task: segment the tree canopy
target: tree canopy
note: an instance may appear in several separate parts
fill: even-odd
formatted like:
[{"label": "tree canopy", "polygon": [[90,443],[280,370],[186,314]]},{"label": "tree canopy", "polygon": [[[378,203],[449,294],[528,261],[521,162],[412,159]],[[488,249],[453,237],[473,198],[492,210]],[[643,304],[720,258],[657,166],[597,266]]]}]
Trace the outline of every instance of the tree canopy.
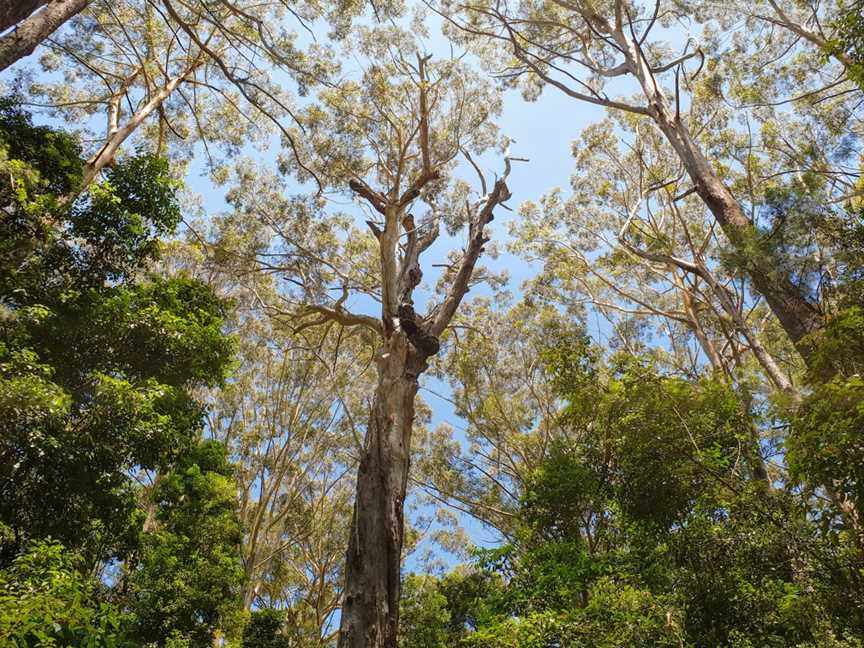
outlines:
[{"label": "tree canopy", "polygon": [[280,0],[38,0],[6,3],[0,16],[0,645],[125,648],[685,648],[864,648],[864,7],[859,0],[655,0],[470,0],[287,2]]}]

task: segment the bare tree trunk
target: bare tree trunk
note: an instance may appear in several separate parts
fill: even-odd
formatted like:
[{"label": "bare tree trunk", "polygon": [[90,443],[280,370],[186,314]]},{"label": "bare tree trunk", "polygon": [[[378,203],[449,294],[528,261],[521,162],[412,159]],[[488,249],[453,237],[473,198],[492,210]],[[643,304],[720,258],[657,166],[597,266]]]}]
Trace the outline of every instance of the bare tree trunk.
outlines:
[{"label": "bare tree trunk", "polygon": [[403,510],[410,460],[410,442],[414,419],[414,400],[418,387],[418,377],[426,368],[426,358],[410,344],[405,333],[396,330],[387,340],[380,356],[378,368],[378,381],[357,476],[357,490],[346,564],[346,579],[339,642],[339,648],[396,648],[400,588],[400,565],[403,540]]},{"label": "bare tree trunk", "polygon": [[758,292],[763,296],[792,342],[807,361],[808,350],[802,342],[803,338],[819,329],[823,322],[823,315],[815,304],[811,303],[778,264],[778,259],[759,253],[753,246],[759,234],[729,190],[716,174],[691,139],[688,129],[679,119],[671,117],[662,105],[656,112],[656,122],[678,153],[694,184],[696,192],[706,204],[732,245],[746,261],[744,269]]},{"label": "bare tree trunk", "polygon": [[8,1],[0,6],[0,34],[4,31],[28,17],[40,7],[48,3],[49,0],[20,0],[16,2]]},{"label": "bare tree trunk", "polygon": [[649,103],[649,113],[674,149],[694,184],[694,189],[709,209],[732,245],[745,260],[744,270],[759,293],[763,296],[792,342],[807,362],[809,351],[803,339],[820,328],[824,317],[819,308],[808,300],[799,287],[795,285],[772,255],[761,254],[755,245],[759,236],[758,230],[748,219],[738,202],[714,170],[692,137],[686,125],[673,110],[636,42],[626,38],[620,30],[613,34],[627,53],[628,59]]},{"label": "bare tree trunk", "polygon": [[[49,36],[67,21],[85,8],[90,0],[56,0],[35,15],[25,14],[29,17],[18,20],[14,29],[0,39],[0,71],[4,70],[22,58],[29,55]],[[8,12],[4,9],[0,15],[0,20],[11,19],[16,13],[15,8]],[[44,2],[25,2],[16,4],[29,6],[35,9],[47,3]],[[10,25],[5,25],[4,29]]]},{"label": "bare tree trunk", "polygon": [[[349,179],[349,188],[385,218],[383,230],[372,220],[366,222],[379,244],[382,315],[380,320],[347,312],[342,305],[348,294],[347,287],[332,309],[315,303],[305,311],[346,326],[364,326],[374,331],[381,342],[376,358],[378,378],[358,468],[355,501],[345,566],[345,578],[338,644],[339,648],[397,648],[401,556],[404,536],[404,507],[410,463],[411,438],[419,376],[427,369],[427,359],[439,352],[439,338],[452,319],[466,293],[477,262],[489,240],[485,228],[494,219],[493,209],[512,197],[506,184],[513,158],[505,157],[505,174],[496,180],[490,192],[483,174],[477,169],[484,195],[473,208],[467,203],[468,241],[461,260],[447,277],[451,280],[442,301],[432,306],[424,318],[415,312],[412,295],[422,278],[419,256],[437,240],[440,225],[437,217],[418,227],[409,209],[427,184],[441,178],[441,169],[432,162],[429,133],[426,64],[430,57],[417,55],[417,86],[419,95],[418,152],[422,167],[404,190],[400,179],[380,193],[358,177]],[[404,164],[407,147],[401,144],[399,165]]]}]

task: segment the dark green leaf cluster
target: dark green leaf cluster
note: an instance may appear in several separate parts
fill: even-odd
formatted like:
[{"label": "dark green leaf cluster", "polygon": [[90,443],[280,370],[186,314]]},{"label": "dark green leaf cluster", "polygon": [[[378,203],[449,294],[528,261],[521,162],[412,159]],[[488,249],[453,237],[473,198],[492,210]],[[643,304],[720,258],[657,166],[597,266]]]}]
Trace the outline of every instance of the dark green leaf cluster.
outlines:
[{"label": "dark green leaf cluster", "polygon": [[16,558],[8,569],[0,571],[0,644],[13,647],[46,646],[86,646],[90,648],[113,648],[121,645],[121,614],[116,607],[104,601],[99,584],[92,578],[84,575],[76,566],[76,558],[55,541],[36,541]]},{"label": "dark green leaf cluster", "polygon": [[[233,632],[238,624],[241,538],[233,471],[222,444],[200,441],[205,412],[194,390],[223,383],[232,362],[234,341],[222,331],[228,305],[198,280],[152,274],[162,237],[172,234],[179,222],[178,186],[165,160],[148,154],[122,159],[107,171],[105,181],[78,195],[83,165],[77,144],[67,134],[34,125],[12,101],[0,103],[0,166],[8,180],[0,191],[0,616],[0,625],[18,645],[129,645],[158,644],[209,646],[216,631]],[[106,568],[112,575],[99,585],[85,574]],[[151,476],[157,486],[142,489],[138,477]],[[14,596],[27,604],[12,608]],[[108,600],[123,608],[122,618]]]},{"label": "dark green leaf cluster", "polygon": [[273,609],[264,609],[253,611],[243,631],[241,647],[246,648],[293,648],[290,638],[283,633],[285,622],[285,615],[284,611]]},{"label": "dark green leaf cluster", "polygon": [[240,546],[242,531],[238,516],[232,465],[228,462],[225,446],[215,441],[207,441],[184,453],[170,472],[160,478],[151,497],[155,520],[154,530],[144,533],[139,554],[128,576],[129,605],[133,613],[130,635],[143,642],[159,642],[174,631],[188,640],[192,646],[208,646],[216,630],[232,634],[240,625],[240,586],[244,580],[240,560]]},{"label": "dark green leaf cluster", "polygon": [[[711,379],[691,380],[662,375],[648,363],[623,354],[604,364],[594,348],[553,343],[543,356],[566,405],[561,414],[570,434],[556,442],[525,482],[516,535],[502,548],[480,551],[472,574],[483,583],[483,595],[472,599],[473,619],[452,625],[447,619],[462,604],[457,593],[451,599],[446,585],[457,573],[436,582],[425,580],[421,591],[408,580],[402,609],[409,615],[407,646],[460,645],[484,648],[524,647],[707,646],[738,648],[761,646],[855,646],[864,626],[860,605],[862,586],[857,540],[849,528],[824,532],[811,497],[791,484],[787,489],[765,480],[756,428],[763,424],[731,387]],[[842,392],[833,381],[817,399],[805,402],[797,422],[826,419],[823,426],[810,422],[813,431],[790,437],[789,467],[805,483],[827,488],[837,478],[845,496],[860,502],[863,458],[858,456],[864,388],[856,378],[844,381]],[[430,626],[450,630],[430,645],[418,639],[428,635]],[[424,611],[437,610],[438,621],[415,614],[421,596]],[[830,437],[837,447],[823,450],[813,438]],[[854,328],[849,318],[836,324],[837,331]]]}]

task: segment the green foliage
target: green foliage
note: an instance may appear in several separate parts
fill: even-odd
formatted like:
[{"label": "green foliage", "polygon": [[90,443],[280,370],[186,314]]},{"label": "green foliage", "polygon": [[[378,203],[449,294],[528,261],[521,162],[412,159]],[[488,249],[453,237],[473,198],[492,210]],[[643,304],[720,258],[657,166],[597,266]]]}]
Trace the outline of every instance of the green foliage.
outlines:
[{"label": "green foliage", "polygon": [[473,569],[463,570],[457,568],[438,582],[438,591],[446,598],[449,621],[447,628],[449,645],[456,641],[468,629],[477,629],[486,623],[494,614],[495,601],[501,592],[501,578],[489,571]]},{"label": "green foliage", "polygon": [[112,167],[105,182],[70,204],[81,166],[78,149],[67,136],[42,127],[33,127],[25,114],[7,102],[0,112],[0,138],[8,147],[1,158],[18,191],[1,191],[0,296],[0,520],[11,530],[0,542],[0,564],[6,564],[33,538],[53,537],[92,561],[124,556],[135,547],[142,518],[130,470],[165,470],[201,431],[203,411],[192,395],[192,388],[221,383],[229,366],[234,343],[221,332],[226,305],[201,283],[187,278],[141,277],[142,272],[157,256],[159,236],[172,232],[179,219],[176,182],[169,177],[167,163],[150,155],[130,158]]},{"label": "green foliage", "polygon": [[[79,186],[82,178],[81,149],[72,136],[45,126],[34,127],[30,115],[20,108],[20,97],[0,97],[0,149],[6,152],[3,162],[7,164],[18,160],[17,168],[30,170],[14,188],[19,192],[31,188],[36,190],[37,194],[46,198],[66,196]],[[11,199],[8,189],[4,183],[1,196],[4,201]]]},{"label": "green foliage", "polygon": [[683,645],[682,632],[678,624],[677,611],[669,601],[615,580],[606,578],[597,581],[588,592],[588,604],[582,608],[538,611],[519,617],[502,617],[496,622],[463,639],[462,645],[474,648],[550,648],[554,646],[566,646],[576,648],[611,648],[621,646],[677,647]]},{"label": "green foliage", "polygon": [[243,631],[241,648],[292,648],[292,644],[288,636],[284,635],[285,615],[284,611],[273,609],[264,609],[253,611],[248,622]]},{"label": "green foliage", "polygon": [[861,443],[861,435],[864,428],[864,381],[861,376],[864,369],[864,309],[857,305],[840,310],[818,333],[811,336],[809,341],[813,348],[813,359],[807,375],[811,389],[799,406],[790,412],[791,430],[786,442],[786,455],[791,477],[810,494],[820,490],[826,495],[814,514],[826,532],[842,545],[849,542],[861,544],[858,512],[864,504],[864,454]]},{"label": "green foliage", "polygon": [[81,245],[76,251],[76,261],[86,275],[93,281],[100,277],[115,280],[128,277],[158,257],[159,237],[173,233],[181,219],[176,193],[180,184],[169,174],[168,160],[149,154],[140,154],[114,165],[107,170],[105,181],[89,188],[87,193],[77,200],[70,212],[70,234],[94,249],[95,253],[89,255]]},{"label": "green foliage", "polygon": [[850,79],[854,81],[864,89],[864,3],[860,0],[850,0],[847,5],[845,1],[840,3],[841,11],[834,24],[835,33],[833,39],[829,42],[828,53],[834,55],[841,55],[849,62],[848,71]]},{"label": "green foliage", "polygon": [[815,384],[826,382],[837,376],[851,376],[864,373],[864,309],[859,305],[843,309],[828,321],[820,331],[810,337],[810,343],[814,349],[810,365],[808,379]]},{"label": "green foliage", "polygon": [[[524,483],[517,530],[510,544],[480,553],[476,573],[486,575],[483,606],[473,622],[450,628],[449,641],[479,648],[578,646],[716,646],[720,647],[840,645],[862,628],[854,601],[861,591],[852,536],[842,531],[835,539],[823,534],[799,494],[772,489],[751,468],[753,430],[761,421],[747,413],[734,389],[713,380],[666,377],[636,357],[619,355],[608,366],[592,348],[579,340],[552,341],[544,355],[558,391],[566,403],[561,416],[568,433],[553,442]],[[793,435],[788,448],[790,467],[812,484],[818,475],[825,487],[847,469],[846,496],[857,498],[863,460],[855,450],[862,398],[855,394],[822,395],[802,406],[801,415],[824,403],[811,417],[840,416],[826,421],[819,433],[837,444],[833,454],[806,444],[807,436]],[[454,610],[443,580],[435,586],[448,602],[443,609]],[[843,383],[844,389],[863,389],[858,378]],[[844,415],[854,408],[858,418]],[[442,624],[429,620],[432,630]]]},{"label": "green foliage", "polygon": [[41,541],[33,543],[6,568],[0,572],[0,644],[13,648],[58,646],[77,646],[89,648],[110,648],[121,645],[120,614],[116,608],[102,600],[97,582],[76,570],[76,558],[55,541]]},{"label": "green foliage", "polygon": [[400,625],[399,648],[445,648],[447,644],[447,627],[451,620],[447,606],[448,600],[439,590],[439,582],[435,577],[411,574],[404,580],[400,602]]},{"label": "green foliage", "polygon": [[184,453],[171,471],[161,477],[152,494],[152,504],[155,512],[154,529],[143,534],[141,549],[133,570],[129,573],[130,603],[134,616],[129,633],[143,642],[157,642],[174,633],[187,639],[191,646],[209,646],[216,630],[234,637],[242,626],[240,587],[244,577],[239,553],[242,531],[238,516],[232,465],[228,462],[225,447],[216,441],[206,441]]},{"label": "green foliage", "polygon": [[[567,524],[566,516],[577,525],[580,514],[614,493],[621,510],[631,521],[648,523],[666,528],[681,521],[698,497],[716,487],[716,476],[728,472],[749,431],[738,397],[728,387],[710,380],[692,381],[657,375],[652,368],[622,355],[604,378],[582,358],[591,351],[576,355],[547,355],[550,369],[556,377],[557,388],[568,399],[563,415],[567,425],[578,431],[593,431],[573,447],[559,449],[536,477],[536,484],[527,488],[526,500],[529,510],[547,518],[541,521],[548,529]],[[559,504],[570,508],[555,519],[553,507]]]},{"label": "green foliage", "polygon": [[695,645],[736,645],[734,637],[745,638],[755,645],[780,646],[795,645],[813,637],[812,630],[827,612],[815,589],[821,586],[817,575],[809,571],[822,563],[821,549],[810,526],[797,510],[793,499],[782,493],[773,493],[767,498],[763,488],[753,485],[726,499],[725,506],[721,511],[700,512],[690,518],[687,525],[668,539],[669,553],[676,580],[675,590],[686,604],[686,630]]},{"label": "green foliage", "polygon": [[[166,161],[147,154],[126,159],[109,168],[105,181],[75,199],[81,168],[78,148],[68,137],[46,128],[34,128],[25,114],[7,102],[0,109],[0,161],[12,178],[11,189],[1,191],[3,242],[0,246],[0,484],[0,565],[10,565],[5,590],[24,594],[32,581],[32,604],[9,621],[22,645],[116,645],[119,619],[100,599],[94,585],[76,573],[58,545],[40,545],[22,554],[31,539],[54,537],[81,554],[83,568],[114,559],[124,560],[121,597],[129,615],[123,622],[135,638],[164,645],[209,646],[215,630],[237,633],[241,620],[239,605],[241,528],[237,515],[234,477],[223,446],[214,442],[198,443],[204,411],[192,390],[224,382],[235,344],[222,331],[227,304],[200,282],[184,277],[167,278],[144,273],[158,257],[160,237],[171,234],[180,220],[177,188]],[[142,491],[132,476],[138,470],[162,474],[146,508],[152,517],[143,535]]]},{"label": "green foliage", "polygon": [[0,170],[12,180],[0,189],[0,205],[4,210],[0,224],[0,293],[7,308],[48,300],[65,290],[104,290],[110,282],[128,281],[158,256],[158,238],[173,232],[181,219],[177,198],[178,182],[170,176],[167,160],[148,154],[124,158],[107,170],[105,181],[90,187],[87,193],[77,197],[83,165],[78,147],[69,136],[45,127],[33,127],[29,117],[7,98],[0,102]]},{"label": "green foliage", "polygon": [[852,498],[857,502],[864,504],[864,451],[861,445],[861,435],[864,424],[864,380],[858,375],[846,380],[836,379],[818,386],[807,399],[795,418],[795,428],[787,443],[789,465],[793,475],[814,485],[819,485],[833,493],[837,491]]},{"label": "green foliage", "polygon": [[[2,520],[17,530],[21,538],[51,535],[76,548],[91,542],[129,542],[126,528],[134,525],[135,505],[127,470],[135,466],[156,470],[167,465],[199,434],[203,411],[188,390],[190,386],[220,382],[231,358],[232,342],[221,333],[222,307],[209,290],[191,280],[152,278],[149,283],[137,286],[116,286],[104,294],[94,292],[62,298],[54,310],[40,305],[0,326],[0,408],[2,412],[0,452],[4,460],[0,472]],[[105,556],[122,549],[117,546],[99,549]]]}]

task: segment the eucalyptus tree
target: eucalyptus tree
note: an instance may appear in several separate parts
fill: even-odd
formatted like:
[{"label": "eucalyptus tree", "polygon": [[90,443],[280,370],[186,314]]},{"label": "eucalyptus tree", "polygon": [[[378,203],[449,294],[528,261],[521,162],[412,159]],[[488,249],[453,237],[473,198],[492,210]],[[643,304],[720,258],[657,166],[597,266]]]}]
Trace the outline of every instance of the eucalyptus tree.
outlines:
[{"label": "eucalyptus tree", "polygon": [[[531,298],[558,306],[587,321],[589,315],[603,314],[612,326],[613,340],[632,357],[652,356],[674,374],[696,379],[710,373],[716,380],[740,388],[740,395],[759,394],[741,399],[742,407],[749,410],[768,397],[776,401],[798,402],[801,396],[792,376],[800,376],[793,350],[782,333],[778,336],[758,293],[751,298],[747,278],[732,274],[713,225],[695,196],[679,198],[683,173],[653,132],[637,133],[621,147],[618,140],[628,129],[627,119],[618,122],[616,135],[611,121],[587,129],[576,145],[577,170],[571,180],[574,195],[564,200],[557,190],[543,198],[542,207],[524,205],[522,221],[516,224],[516,248],[544,260],[543,271],[529,284]],[[764,455],[766,435],[774,446],[780,438],[777,431],[762,429],[748,410],[751,434],[748,444],[753,476],[771,485]]]},{"label": "eucalyptus tree", "polygon": [[351,474],[356,468],[354,441],[345,402],[349,400],[350,382],[358,377],[360,359],[351,353],[350,341],[337,340],[338,332],[316,331],[324,339],[289,337],[264,314],[241,324],[240,368],[229,387],[212,394],[210,434],[227,443],[238,463],[240,513],[245,531],[242,552],[245,575],[244,606],[285,608],[294,634],[303,636],[304,645],[329,645],[335,633],[334,614],[340,603],[344,557],[351,511]]},{"label": "eucalyptus tree", "polygon": [[[841,64],[851,79],[860,81],[861,53],[855,35],[855,25],[859,24],[862,7],[860,0],[830,2],[826,3],[781,3],[776,0],[759,0],[761,1],[736,4],[733,16],[743,15],[752,20],[760,22],[770,27],[778,27],[789,32],[799,39],[816,47]],[[720,17],[729,16],[728,8],[716,2],[699,0],[685,0],[677,4],[681,9],[690,13],[705,14]]]},{"label": "eucalyptus tree", "polygon": [[[231,193],[232,202],[250,207],[251,195],[263,196],[253,210],[212,217],[208,222],[190,221],[186,240],[175,240],[167,247],[165,272],[192,274],[233,303],[227,327],[239,340],[236,368],[227,384],[207,392],[208,413],[206,435],[226,444],[236,468],[238,507],[244,530],[241,554],[244,577],[242,600],[245,608],[268,611],[255,618],[251,634],[259,633],[261,623],[275,622],[291,645],[330,646],[335,644],[344,575],[343,570],[353,498],[353,475],[356,470],[357,429],[354,421],[364,410],[362,383],[374,374],[365,344],[337,325],[311,328],[295,333],[290,323],[283,320],[279,305],[281,278],[293,275],[289,260],[260,246],[274,237],[270,225],[285,205],[283,198],[241,182]],[[252,181],[251,168],[240,166],[237,174]],[[325,222],[318,234],[327,232]]]},{"label": "eucalyptus tree", "polygon": [[864,4],[859,0],[855,0],[845,7],[846,11],[840,15],[833,25],[836,31],[833,41],[828,47],[831,54],[839,57],[837,53],[848,57],[847,69],[849,70],[850,78],[857,83],[860,87],[864,88]]},{"label": "eucalyptus tree", "polygon": [[[256,261],[262,272],[278,272],[289,280],[271,310],[298,333],[317,327],[337,325],[368,344],[375,375],[367,389],[367,419],[364,439],[358,443],[359,466],[347,557],[339,643],[343,646],[395,646],[404,530],[404,513],[418,382],[440,347],[440,339],[470,287],[485,276],[476,265],[490,239],[486,230],[495,209],[511,196],[506,183],[511,159],[505,158],[505,173],[490,184],[480,172],[480,192],[473,193],[469,184],[452,177],[459,156],[469,158],[495,145],[497,134],[490,120],[501,106],[490,86],[455,60],[433,61],[419,52],[407,34],[394,28],[357,31],[355,51],[369,64],[360,77],[319,93],[317,102],[298,117],[306,133],[302,167],[291,154],[283,160],[283,170],[305,181],[315,174],[328,186],[356,197],[368,217],[364,234],[347,214],[324,214],[322,198],[280,198],[283,182],[240,170],[239,188],[230,194],[238,218],[255,218],[268,226],[273,238],[258,239]],[[422,258],[438,239],[442,220],[453,235],[467,229],[463,250],[452,250],[432,295],[421,294]]]},{"label": "eucalyptus tree", "polygon": [[747,372],[752,359],[773,388],[797,397],[793,382],[777,356],[790,355],[783,345],[773,344],[760,295],[750,298],[747,278],[731,270],[712,220],[696,196],[680,196],[686,189],[683,170],[658,132],[640,128],[637,120],[622,115],[586,129],[574,145],[576,168],[571,179],[572,195],[566,198],[559,189],[545,195],[540,205],[526,204],[522,210],[523,218],[514,225],[514,248],[544,261],[544,270],[531,282],[532,294],[582,315],[587,304],[608,318],[621,342],[633,351],[642,345],[642,340],[631,335],[627,323],[652,321],[665,344],[651,351],[664,357],[677,370],[698,376],[706,364],[723,379],[735,381]]},{"label": "eucalyptus tree", "polygon": [[525,485],[532,474],[548,456],[549,449],[567,437],[567,429],[560,423],[560,403],[543,359],[544,351],[554,342],[569,341],[575,350],[586,344],[581,327],[571,318],[558,312],[554,307],[530,298],[515,304],[478,298],[461,311],[447,335],[447,351],[436,365],[436,373],[451,386],[450,400],[455,413],[464,424],[464,442],[455,438],[449,424],[434,430],[418,459],[416,479],[420,490],[431,504],[442,503],[479,521],[502,538],[512,538],[518,530],[518,512]]},{"label": "eucalyptus tree", "polygon": [[[695,12],[679,3],[657,1],[652,8],[623,0],[600,2],[552,0],[548,2],[445,2],[439,6],[454,38],[474,44],[507,85],[521,85],[525,97],[535,99],[545,87],[555,88],[575,99],[633,115],[644,128],[656,128],[671,147],[691,184],[678,196],[695,194],[710,212],[736,256],[737,266],[764,298],[788,336],[806,358],[809,353],[806,338],[822,326],[826,314],[815,293],[821,278],[818,272],[800,274],[784,249],[778,249],[760,226],[776,212],[790,213],[803,207],[843,205],[858,177],[849,165],[860,149],[861,124],[854,111],[861,97],[841,63],[824,64],[824,52],[794,30],[792,20],[763,20],[750,15],[751,3],[733,4],[711,12]],[[704,30],[699,40],[689,36],[677,52],[663,38],[675,40],[676,21],[691,26],[695,19]],[[748,182],[757,187],[755,202],[740,191]],[[819,17],[827,24],[836,5],[822,9]],[[793,141],[785,135],[794,129],[807,135]],[[608,91],[623,93],[622,98],[609,98]],[[809,252],[804,244],[796,252]]]}]

